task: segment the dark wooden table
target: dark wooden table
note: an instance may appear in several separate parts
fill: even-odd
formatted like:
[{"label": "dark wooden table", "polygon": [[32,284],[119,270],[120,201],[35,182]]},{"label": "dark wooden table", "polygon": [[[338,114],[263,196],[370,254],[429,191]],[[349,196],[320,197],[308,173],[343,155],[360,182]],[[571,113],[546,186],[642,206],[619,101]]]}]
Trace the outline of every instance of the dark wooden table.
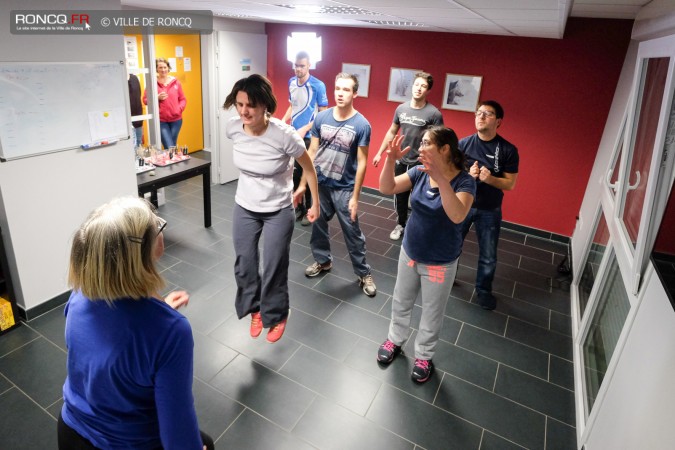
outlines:
[{"label": "dark wooden table", "polygon": [[[141,173],[137,175],[138,192],[140,197],[149,192],[151,195],[151,203],[157,207],[157,190],[196,176],[202,175],[203,181],[204,227],[211,227],[211,206],[210,175],[211,161],[192,157],[188,160],[161,167],[157,167],[152,171]],[[155,175],[150,175],[151,172],[155,172]]]}]

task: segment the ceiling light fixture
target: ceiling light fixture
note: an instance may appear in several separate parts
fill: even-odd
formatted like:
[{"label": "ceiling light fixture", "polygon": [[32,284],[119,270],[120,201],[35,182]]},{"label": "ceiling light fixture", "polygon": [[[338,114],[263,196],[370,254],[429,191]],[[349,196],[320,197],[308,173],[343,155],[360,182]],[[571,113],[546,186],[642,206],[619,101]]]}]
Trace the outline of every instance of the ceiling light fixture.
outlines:
[{"label": "ceiling light fixture", "polygon": [[297,53],[301,51],[306,51],[310,57],[310,69],[316,69],[316,64],[322,60],[322,38],[316,36],[316,33],[312,32],[292,32],[292,35],[287,37],[287,60],[294,64]]},{"label": "ceiling light fixture", "polygon": [[369,15],[373,16],[381,14],[361,8],[350,6],[332,6],[310,5],[296,5],[280,4],[275,6],[286,8],[309,13],[332,15]]},{"label": "ceiling light fixture", "polygon": [[418,27],[416,28],[425,27],[429,27],[428,25],[421,23],[405,21],[395,21],[373,20],[360,20],[363,22],[371,24],[380,25],[400,27]]}]

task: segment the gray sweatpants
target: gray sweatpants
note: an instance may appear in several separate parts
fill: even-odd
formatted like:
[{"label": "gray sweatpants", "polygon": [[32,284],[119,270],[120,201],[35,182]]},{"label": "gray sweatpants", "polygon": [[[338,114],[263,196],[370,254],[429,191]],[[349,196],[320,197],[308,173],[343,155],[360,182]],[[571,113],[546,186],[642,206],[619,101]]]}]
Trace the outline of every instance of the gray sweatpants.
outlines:
[{"label": "gray sweatpants", "polygon": [[415,358],[419,359],[428,360],[433,358],[443,321],[445,307],[453,285],[457,269],[458,260],[446,265],[430,265],[418,263],[410,259],[402,247],[399,256],[397,276],[392,303],[392,317],[389,329],[388,339],[397,345],[401,345],[409,338],[412,312],[417,295],[421,292],[422,302],[422,314],[417,337],[415,341]]}]

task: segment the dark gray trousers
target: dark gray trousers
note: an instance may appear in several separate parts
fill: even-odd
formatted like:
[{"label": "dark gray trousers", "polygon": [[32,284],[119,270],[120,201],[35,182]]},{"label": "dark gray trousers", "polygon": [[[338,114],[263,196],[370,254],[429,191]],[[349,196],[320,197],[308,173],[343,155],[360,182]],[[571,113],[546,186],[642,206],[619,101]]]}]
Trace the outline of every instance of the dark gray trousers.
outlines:
[{"label": "dark gray trousers", "polygon": [[[237,285],[235,304],[237,314],[240,319],[254,312],[260,311],[264,327],[270,327],[284,320],[289,314],[288,275],[290,246],[294,223],[294,214],[292,205],[272,213],[255,213],[235,204],[233,216],[233,240],[236,256],[234,272]],[[259,240],[263,234],[262,267],[260,263]]]}]

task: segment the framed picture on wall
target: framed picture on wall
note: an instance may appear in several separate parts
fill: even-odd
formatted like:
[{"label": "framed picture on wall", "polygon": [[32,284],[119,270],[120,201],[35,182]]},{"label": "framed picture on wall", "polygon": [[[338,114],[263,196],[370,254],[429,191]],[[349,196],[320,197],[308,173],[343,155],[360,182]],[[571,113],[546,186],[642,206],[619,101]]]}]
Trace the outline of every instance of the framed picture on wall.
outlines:
[{"label": "framed picture on wall", "polygon": [[357,93],[359,97],[368,97],[369,89],[370,65],[363,64],[343,63],[342,66],[342,72],[352,74],[356,76],[359,82],[359,87]]},{"label": "framed picture on wall", "polygon": [[411,99],[412,85],[414,81],[414,75],[422,70],[414,69],[397,68],[391,67],[388,94],[388,99],[386,100],[401,103]]},{"label": "framed picture on wall", "polygon": [[479,97],[482,81],[482,76],[463,75],[455,74],[446,74],[442,108],[446,109],[471,112],[475,112]]}]

